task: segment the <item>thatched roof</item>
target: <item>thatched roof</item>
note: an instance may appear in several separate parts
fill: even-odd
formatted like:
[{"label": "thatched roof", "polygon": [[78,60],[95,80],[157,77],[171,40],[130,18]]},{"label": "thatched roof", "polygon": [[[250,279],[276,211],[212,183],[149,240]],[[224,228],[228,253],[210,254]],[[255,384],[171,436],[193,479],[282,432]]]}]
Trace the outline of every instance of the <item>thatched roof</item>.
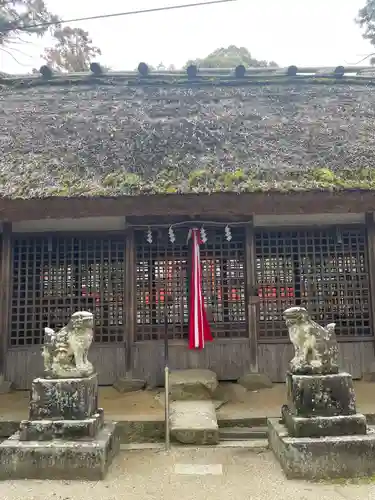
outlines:
[{"label": "thatched roof", "polygon": [[217,75],[190,82],[183,78],[162,77],[146,80],[119,74],[97,78],[80,75],[73,77],[57,77],[50,81],[39,78],[0,80],[0,132],[1,138],[0,161],[0,196],[27,198],[53,196],[115,196],[144,193],[209,192],[225,191],[244,192],[278,190],[282,191],[316,189],[375,188],[375,79],[355,77],[332,78],[271,76],[239,80]]}]

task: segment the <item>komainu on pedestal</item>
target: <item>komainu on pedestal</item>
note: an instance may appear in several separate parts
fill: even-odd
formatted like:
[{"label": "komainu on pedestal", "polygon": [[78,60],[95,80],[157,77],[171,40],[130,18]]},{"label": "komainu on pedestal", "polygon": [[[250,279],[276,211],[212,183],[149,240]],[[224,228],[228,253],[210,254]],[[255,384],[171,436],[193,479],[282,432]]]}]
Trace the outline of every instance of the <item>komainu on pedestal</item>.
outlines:
[{"label": "komainu on pedestal", "polygon": [[77,479],[98,480],[103,479],[113,458],[119,450],[119,439],[115,424],[105,422],[103,410],[98,407],[98,379],[93,367],[88,360],[88,353],[93,337],[93,316],[91,312],[80,311],[73,314],[67,326],[56,332],[49,328],[45,328],[45,341],[42,352],[45,372],[43,377],[33,380],[29,408],[29,419],[21,422],[19,431],[0,444],[0,479]]},{"label": "komainu on pedestal", "polygon": [[291,307],[284,312],[284,317],[295,353],[286,376],[287,402],[281,409],[281,419],[268,419],[270,445],[288,477],[295,478],[320,479],[334,477],[352,477],[373,474],[375,470],[375,432],[367,426],[365,415],[357,413],[354,389],[351,374],[339,371],[339,351],[333,322],[324,328],[311,319],[306,309],[302,307]]}]

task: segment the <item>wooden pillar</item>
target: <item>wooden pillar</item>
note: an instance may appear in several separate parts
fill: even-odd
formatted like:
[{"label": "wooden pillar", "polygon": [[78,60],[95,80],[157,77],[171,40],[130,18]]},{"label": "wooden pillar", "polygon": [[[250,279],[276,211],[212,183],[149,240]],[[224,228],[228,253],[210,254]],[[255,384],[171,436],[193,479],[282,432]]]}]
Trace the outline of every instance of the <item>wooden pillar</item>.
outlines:
[{"label": "wooden pillar", "polygon": [[126,360],[126,369],[128,378],[132,378],[132,374],[134,361],[134,346],[135,338],[136,316],[136,266],[135,243],[135,237],[134,230],[131,226],[126,229],[125,277],[125,302],[124,306],[125,326],[125,338]]},{"label": "wooden pillar", "polygon": [[373,336],[375,336],[375,227],[374,214],[371,212],[366,214],[367,247],[368,259],[369,280],[370,302],[370,317],[371,331]]},{"label": "wooden pillar", "polygon": [[12,258],[12,243],[11,239],[12,233],[12,227],[11,223],[5,222],[3,224],[1,257],[1,265],[0,270],[1,276],[0,299],[0,376],[5,375],[5,369],[6,357],[9,339],[10,319],[11,297],[11,290],[12,282],[11,278]]},{"label": "wooden pillar", "polygon": [[258,349],[257,345],[258,333],[258,309],[259,299],[256,287],[256,277],[255,268],[256,264],[255,245],[255,233],[253,223],[249,223],[246,227],[245,260],[246,303],[247,305],[247,316],[248,332],[250,356],[250,367],[252,372],[258,372]]}]

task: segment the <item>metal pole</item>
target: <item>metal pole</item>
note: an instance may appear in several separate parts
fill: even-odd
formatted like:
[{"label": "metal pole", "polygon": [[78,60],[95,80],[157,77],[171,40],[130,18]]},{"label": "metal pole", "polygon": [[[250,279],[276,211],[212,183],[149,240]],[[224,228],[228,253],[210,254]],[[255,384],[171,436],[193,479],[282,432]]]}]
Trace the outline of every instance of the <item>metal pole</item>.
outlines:
[{"label": "metal pole", "polygon": [[170,437],[169,414],[169,370],[168,363],[169,365],[168,332],[168,317],[167,300],[165,300],[165,306],[164,329],[164,368],[165,390],[165,450],[169,452],[170,446]]}]

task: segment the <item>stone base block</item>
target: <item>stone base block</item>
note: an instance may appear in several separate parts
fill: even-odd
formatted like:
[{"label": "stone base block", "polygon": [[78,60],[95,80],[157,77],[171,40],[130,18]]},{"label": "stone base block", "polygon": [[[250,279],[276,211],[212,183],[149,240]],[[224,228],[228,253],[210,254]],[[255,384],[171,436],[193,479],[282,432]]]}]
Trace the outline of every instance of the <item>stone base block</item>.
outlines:
[{"label": "stone base block", "polygon": [[172,401],[177,401],[190,400],[194,401],[201,400],[209,400],[213,398],[213,395],[218,386],[217,377],[215,373],[209,370],[199,369],[190,369],[186,370],[176,370],[171,372],[169,378],[170,396]]},{"label": "stone base block", "polygon": [[318,480],[334,478],[351,478],[375,475],[375,428],[369,427],[367,435],[353,436],[343,436],[316,438],[305,438],[289,437],[286,427],[277,419],[268,419],[268,434],[269,444],[285,473],[287,479],[299,479]]},{"label": "stone base block", "polygon": [[356,405],[354,389],[351,375],[347,373],[343,373],[326,375],[298,375],[288,373],[286,378],[288,406],[292,414],[301,417],[326,416],[349,415],[354,415],[356,412]]},{"label": "stone base block", "polygon": [[91,417],[97,410],[98,380],[97,373],[85,378],[59,379],[36,378],[32,384],[31,398],[29,406],[29,420],[83,420]]},{"label": "stone base block", "polygon": [[375,382],[375,372],[373,371],[368,371],[363,374],[363,381],[366,382]]},{"label": "stone base block", "polygon": [[60,439],[73,440],[87,437],[93,439],[104,425],[104,413],[102,409],[98,409],[97,413],[92,416],[92,418],[81,420],[51,420],[21,421],[19,432],[19,441],[49,441],[55,439]]},{"label": "stone base block", "polygon": [[367,431],[366,417],[362,414],[348,415],[342,415],[330,417],[318,416],[306,418],[307,417],[297,417],[291,413],[288,407],[284,406],[282,409],[282,416],[283,422],[290,436],[297,437],[317,437],[332,436],[355,435],[365,435]]},{"label": "stone base block", "polygon": [[171,436],[174,440],[184,444],[207,445],[219,444],[219,431],[214,404],[210,401],[177,401],[170,404],[170,428]]},{"label": "stone base block", "polygon": [[242,376],[237,382],[239,384],[249,391],[256,391],[261,389],[272,388],[273,384],[269,377],[263,373],[249,373]]},{"label": "stone base block", "polygon": [[0,394],[6,394],[12,391],[13,386],[12,382],[5,380],[4,375],[0,375]]},{"label": "stone base block", "polygon": [[0,480],[17,479],[50,479],[90,480],[95,481],[104,479],[110,464],[120,448],[120,443],[118,431],[113,423],[106,423],[95,439],[84,439],[73,441],[56,440],[48,442],[32,441],[20,441],[18,432],[0,444]]},{"label": "stone base block", "polygon": [[143,380],[139,379],[128,378],[124,377],[126,378],[119,378],[113,385],[113,386],[117,391],[121,393],[125,393],[139,391],[145,388],[146,384],[147,383]]}]

